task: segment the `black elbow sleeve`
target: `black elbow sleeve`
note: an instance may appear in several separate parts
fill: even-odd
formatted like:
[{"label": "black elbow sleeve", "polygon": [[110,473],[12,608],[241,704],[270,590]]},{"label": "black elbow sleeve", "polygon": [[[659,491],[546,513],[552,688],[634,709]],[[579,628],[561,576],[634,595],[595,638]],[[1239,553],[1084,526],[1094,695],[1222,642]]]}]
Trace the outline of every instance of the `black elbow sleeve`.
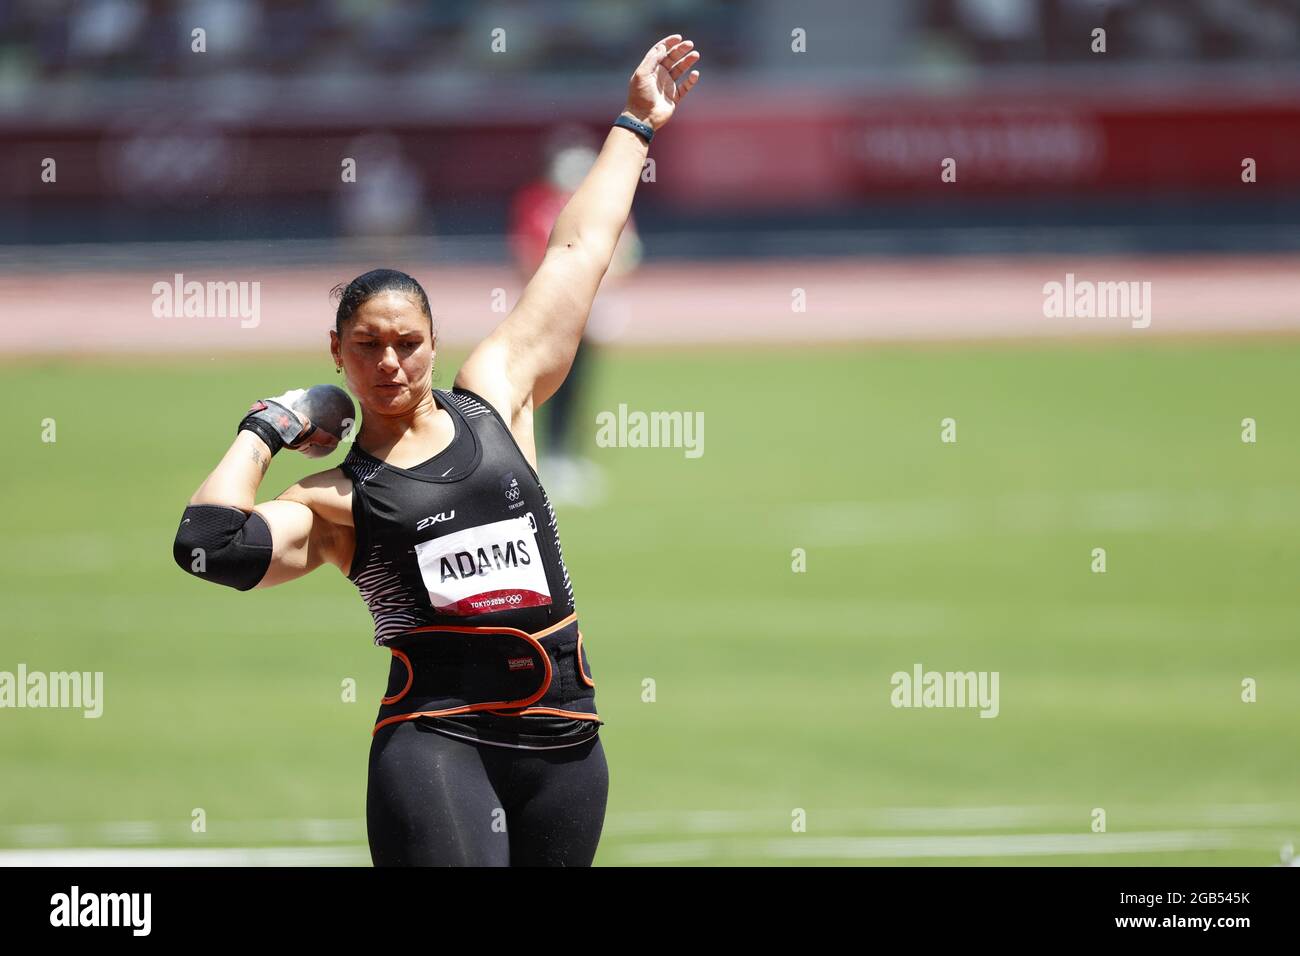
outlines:
[{"label": "black elbow sleeve", "polygon": [[231,506],[202,504],[186,506],[173,546],[173,556],[179,567],[197,577],[244,591],[252,589],[261,581],[270,565],[272,556],[272,540],[269,526],[263,517],[255,512],[248,513]]}]

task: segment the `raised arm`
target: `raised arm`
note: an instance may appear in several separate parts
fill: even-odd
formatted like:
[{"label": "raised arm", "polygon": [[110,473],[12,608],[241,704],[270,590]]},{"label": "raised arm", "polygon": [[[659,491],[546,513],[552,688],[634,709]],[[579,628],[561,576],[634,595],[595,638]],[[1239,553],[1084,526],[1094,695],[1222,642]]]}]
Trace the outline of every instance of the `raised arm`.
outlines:
[{"label": "raised arm", "polygon": [[285,393],[286,405],[263,399],[256,428],[241,428],[223,458],[193,494],[182,516],[173,545],[173,557],[179,567],[197,577],[243,591],[270,586],[300,577],[333,557],[338,536],[330,522],[321,518],[313,507],[315,497],[340,492],[339,481],[331,480],[326,472],[302,481],[274,500],[255,506],[254,499],[274,453],[286,444],[311,454],[337,446],[338,438],[314,427],[309,419],[292,409],[293,393]]},{"label": "raised arm", "polygon": [[[622,127],[612,127],[594,164],[556,220],[542,261],[512,312],[471,354],[457,374],[456,384],[475,391],[493,404],[508,424],[529,401],[535,409],[557,391],[570,369],[598,288],[608,268],[629,214],[649,146],[640,134]],[[669,121],[678,103],[695,84],[700,72],[690,69],[700,60],[692,42],[676,34],[664,38],[647,52],[630,81],[625,115],[658,131]]]}]

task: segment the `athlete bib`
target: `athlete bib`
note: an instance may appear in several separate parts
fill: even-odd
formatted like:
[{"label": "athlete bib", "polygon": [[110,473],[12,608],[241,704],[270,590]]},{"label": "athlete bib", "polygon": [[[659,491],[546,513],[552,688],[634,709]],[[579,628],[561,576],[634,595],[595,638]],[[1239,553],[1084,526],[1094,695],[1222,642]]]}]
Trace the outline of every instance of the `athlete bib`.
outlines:
[{"label": "athlete bib", "polygon": [[549,605],[552,600],[537,541],[537,524],[531,511],[516,517],[473,527],[416,544],[415,548],[422,576],[431,604],[437,613],[466,616],[502,610]]}]

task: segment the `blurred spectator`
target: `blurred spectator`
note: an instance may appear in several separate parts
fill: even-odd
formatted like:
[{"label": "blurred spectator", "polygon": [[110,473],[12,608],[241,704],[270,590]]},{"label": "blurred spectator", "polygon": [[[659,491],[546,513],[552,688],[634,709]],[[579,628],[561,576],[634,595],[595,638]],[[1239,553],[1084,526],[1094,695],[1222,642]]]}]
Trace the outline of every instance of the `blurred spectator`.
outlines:
[{"label": "blurred spectator", "polygon": [[355,160],[356,182],[341,182],[339,209],[344,235],[371,237],[408,235],[427,225],[424,204],[423,188],[418,170],[406,156],[396,138],[385,134],[370,134],[355,139],[347,144],[343,155]]},{"label": "blurred spectator", "polygon": [[1106,62],[1137,62],[1231,60],[1251,62],[1259,56],[1294,56],[1300,42],[1300,5],[1294,0],[1110,0],[1104,3],[1094,0],[928,0],[923,20],[933,47],[962,50],[975,63],[1049,63],[1098,61],[1091,47],[1093,29],[1106,29]]},{"label": "blurred spectator", "polygon": [[70,56],[91,63],[109,60],[127,53],[144,21],[145,10],[140,0],[88,0],[73,11],[69,30],[68,51]]},{"label": "blurred spectator", "polygon": [[[279,76],[326,72],[357,75],[385,75],[459,69],[465,60],[496,69],[521,70],[542,59],[564,71],[624,68],[643,52],[647,37],[687,27],[702,48],[710,48],[716,67],[725,63],[751,0],[693,0],[684,4],[648,4],[623,0],[256,0],[0,0],[0,60],[12,65],[35,64],[42,75],[87,79],[207,74],[217,67]],[[188,59],[192,30],[198,26],[207,32],[207,51],[204,59]],[[505,29],[509,57],[497,58],[491,51],[492,30]]]},{"label": "blurred spectator", "polygon": [[207,55],[215,61],[231,60],[237,62],[248,57],[261,42],[263,6],[255,0],[189,0],[183,5],[180,17],[183,35],[189,36],[189,31],[201,26],[207,33]]}]

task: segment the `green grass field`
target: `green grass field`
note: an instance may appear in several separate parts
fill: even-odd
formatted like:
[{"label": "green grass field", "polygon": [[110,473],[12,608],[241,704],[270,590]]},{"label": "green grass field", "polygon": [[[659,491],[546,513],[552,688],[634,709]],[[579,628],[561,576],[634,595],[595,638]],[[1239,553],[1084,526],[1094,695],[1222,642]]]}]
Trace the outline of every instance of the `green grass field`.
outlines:
[{"label": "green grass field", "polygon": [[[599,509],[557,508],[596,689],[611,777],[609,814],[597,864],[1274,864],[1284,843],[1300,843],[1300,418],[1296,402],[1300,346],[1294,339],[1208,342],[669,351],[610,354],[598,369],[588,408],[703,411],[706,449],[590,449],[608,471],[612,495]],[[70,846],[344,846],[365,864],[364,797],[369,735],[389,656],[372,645],[372,620],[352,585],[332,566],[280,588],[243,594],[197,581],[174,566],[170,545],[186,500],[222,455],[251,399],[335,378],[327,357],[141,359],[113,364],[26,362],[3,367],[0,396],[7,415],[0,669],[104,671],[104,716],[54,709],[0,710],[0,849]],[[918,663],[931,670],[1000,672],[1000,715],[983,720],[971,709],[894,709],[889,677]],[[285,451],[274,461],[259,501],[342,457],[313,462]],[[459,356],[440,356],[439,386],[450,387]],[[957,420],[957,443],[939,441],[943,418]],[[1241,442],[1244,417],[1258,421],[1258,442]],[[1107,833],[1091,832],[1092,808],[1105,809]],[[1090,571],[1096,547],[1107,549],[1107,573]],[[192,809],[205,810],[207,833],[191,833]],[[1243,678],[1257,681],[1257,702],[1241,701]],[[806,549],[806,572],[792,572],[792,549]],[[44,418],[55,419],[57,441],[41,442]],[[357,703],[341,700],[345,679],[356,679]],[[806,812],[806,832],[791,832],[795,810]]]}]

